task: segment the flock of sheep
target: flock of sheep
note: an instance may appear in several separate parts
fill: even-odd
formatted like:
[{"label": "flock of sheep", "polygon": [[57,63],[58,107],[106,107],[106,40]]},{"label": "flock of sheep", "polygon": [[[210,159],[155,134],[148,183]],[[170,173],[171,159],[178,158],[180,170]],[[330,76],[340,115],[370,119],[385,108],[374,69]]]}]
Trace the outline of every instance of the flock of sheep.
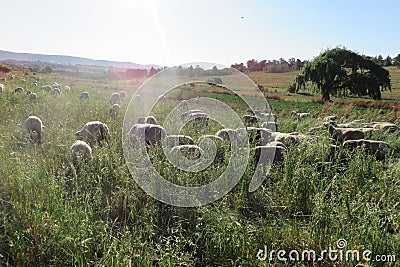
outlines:
[{"label": "flock of sheep", "polygon": [[[328,131],[332,139],[330,158],[334,159],[341,147],[352,150],[358,147],[364,148],[367,153],[375,155],[377,159],[383,159],[390,149],[390,144],[381,141],[367,140],[376,132],[400,133],[400,129],[396,124],[385,122],[366,123],[360,120],[345,124],[338,124],[338,116],[328,116],[323,119],[323,125],[310,130],[308,136],[297,132],[289,133],[278,132],[277,116],[271,112],[254,111],[254,114],[243,116],[243,120],[246,125],[246,129],[221,129],[213,135],[202,136],[202,138],[210,138],[219,142],[232,141],[232,136],[240,137],[240,132],[244,130],[254,148],[256,160],[260,160],[260,155],[270,151],[275,151],[274,161],[282,161],[289,147],[300,144],[302,140],[310,139],[315,132]],[[165,142],[172,153],[179,151],[184,151],[188,154],[200,156],[205,152],[196,144],[192,137],[183,135],[169,135],[163,127],[157,123],[156,117],[151,116],[139,118],[137,122],[130,129],[128,134],[134,142],[142,137],[148,147]],[[109,130],[106,124],[99,121],[92,121],[85,124],[82,129],[75,133],[76,139],[70,149],[72,161],[75,165],[79,164],[79,158],[89,162],[92,158],[92,146],[97,145],[104,140],[109,140]],[[188,110],[187,100],[183,100],[181,104],[182,110],[181,119],[185,124],[190,121],[204,125],[208,125],[209,117],[206,113],[200,110]],[[25,125],[32,141],[41,144],[43,124],[40,118],[36,116],[30,116],[26,121]],[[111,106],[109,111],[111,118],[116,118],[121,108],[119,104],[126,98],[126,91],[111,94],[109,101]],[[40,88],[45,91],[57,95],[61,94],[61,85],[55,82],[51,85],[46,85]],[[312,118],[311,113],[299,113],[294,110],[291,114],[294,120],[303,120]],[[82,92],[78,98],[82,100],[89,98],[89,92]],[[166,96],[159,96],[156,100],[162,103],[166,102]],[[14,93],[21,93],[25,91],[21,86],[14,89]],[[32,92],[26,91],[31,99],[37,99],[37,95]],[[63,92],[67,93],[72,89],[66,85]],[[5,86],[0,83],[0,92],[4,92]],[[364,126],[357,128],[352,126],[357,123]],[[140,96],[136,95],[134,100],[141,101]],[[259,128],[258,121],[264,121]],[[33,85],[37,86],[38,82],[36,80]]]},{"label": "flock of sheep", "polygon": [[[75,133],[76,140],[70,148],[71,157],[74,165],[77,167],[81,159],[86,162],[92,160],[92,146],[100,144],[104,140],[109,140],[109,130],[107,125],[99,121],[90,121],[83,126],[83,128]],[[29,135],[31,142],[40,145],[42,142],[43,128],[43,121],[37,116],[29,116],[25,122],[25,126]],[[111,107],[109,112],[112,118],[116,118],[120,109],[119,103],[126,98],[126,91],[121,91],[118,93],[113,93],[110,99]],[[57,95],[61,95],[61,85],[55,81],[52,85],[44,85],[40,89],[51,94]],[[25,90],[23,87],[18,87],[13,90],[14,94],[26,93],[32,101],[38,98],[37,94],[29,90]],[[82,92],[78,98],[82,100],[89,98],[89,92]],[[71,86],[64,86],[64,92],[67,93],[71,91]],[[5,86],[4,84],[0,84],[0,93],[3,93]],[[38,82],[37,80],[33,82],[33,86],[38,86]]]}]

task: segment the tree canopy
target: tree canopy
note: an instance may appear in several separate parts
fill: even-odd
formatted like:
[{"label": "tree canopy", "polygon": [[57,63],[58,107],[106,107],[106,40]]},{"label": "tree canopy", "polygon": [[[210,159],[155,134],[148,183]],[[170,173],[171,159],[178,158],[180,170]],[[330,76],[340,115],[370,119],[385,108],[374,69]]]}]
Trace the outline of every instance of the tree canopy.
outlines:
[{"label": "tree canopy", "polygon": [[335,95],[348,96],[346,95],[370,96],[374,99],[381,99],[381,91],[388,89],[391,90],[389,72],[381,66],[366,57],[341,47],[338,47],[333,49],[329,49],[323,52],[311,61],[305,63],[300,73],[296,76],[295,80],[296,90],[300,89],[301,87],[305,88],[307,82],[311,82],[314,86],[314,89],[321,90],[323,101],[330,101],[330,96]]}]

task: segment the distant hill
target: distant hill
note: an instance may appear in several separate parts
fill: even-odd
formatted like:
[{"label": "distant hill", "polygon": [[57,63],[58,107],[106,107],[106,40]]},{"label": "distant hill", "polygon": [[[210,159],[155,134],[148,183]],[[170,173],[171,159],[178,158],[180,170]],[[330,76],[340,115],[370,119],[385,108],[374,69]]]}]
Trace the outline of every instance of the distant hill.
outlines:
[{"label": "distant hill", "polygon": [[123,62],[103,60],[97,60],[72,56],[54,55],[35,54],[29,53],[19,53],[1,50],[0,51],[0,60],[7,60],[30,61],[37,61],[53,63],[68,65],[68,64],[75,65],[91,65],[107,67],[112,67],[130,69],[149,69],[152,67],[156,68],[160,68],[160,66],[152,64],[147,65],[143,65],[135,63],[129,62]]}]

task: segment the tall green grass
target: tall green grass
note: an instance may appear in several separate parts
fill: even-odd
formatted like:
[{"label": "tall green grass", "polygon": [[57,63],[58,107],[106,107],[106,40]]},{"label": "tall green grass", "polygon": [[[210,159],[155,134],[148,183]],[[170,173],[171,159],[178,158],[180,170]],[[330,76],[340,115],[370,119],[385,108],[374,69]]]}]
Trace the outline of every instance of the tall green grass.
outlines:
[{"label": "tall green grass", "polygon": [[[25,86],[20,80],[10,81],[5,92],[0,95],[0,219],[0,265],[9,266],[262,266],[283,264],[275,258],[272,262],[260,262],[256,256],[260,248],[293,250],[312,249],[319,251],[335,246],[337,239],[346,238],[349,249],[370,250],[375,254],[393,254],[400,257],[400,204],[400,144],[398,136],[384,134],[371,137],[391,143],[392,148],[388,157],[381,162],[357,149],[353,154],[343,150],[341,159],[333,162],[328,160],[330,140],[326,132],[311,136],[299,146],[289,148],[284,161],[275,165],[260,188],[252,193],[247,192],[256,162],[250,160],[245,174],[235,188],[225,196],[211,204],[196,208],[182,208],[170,206],[153,199],[139,188],[124,161],[121,140],[123,115],[114,120],[108,114],[111,90],[90,88],[93,81],[80,81],[71,93],[54,96],[40,90],[40,86],[63,78],[55,77],[40,80],[39,88],[31,87],[27,81],[26,88],[38,93],[38,100],[32,103],[24,94],[16,95],[10,91],[13,86]],[[322,120],[315,119],[325,110],[323,104],[276,101],[268,101],[278,115],[280,131],[308,133],[309,128],[322,125]],[[99,120],[110,126],[111,142],[93,148],[94,159],[90,164],[73,167],[69,155],[69,148],[74,141],[74,133],[90,120]],[[162,174],[168,175],[176,183],[195,185],[207,183],[225,170],[230,145],[221,144],[220,149],[226,153],[224,159],[201,173],[187,174],[168,163],[159,148],[148,149],[155,167]],[[30,144],[23,122],[30,115],[36,115],[42,118],[45,128],[42,146]],[[382,120],[387,116],[371,109],[351,108],[348,119],[363,118]],[[240,115],[248,114],[248,108],[232,95],[219,95],[218,99],[232,105]],[[288,265],[349,266],[357,263],[341,263],[324,260],[320,262],[292,262]],[[298,122],[290,117],[290,111],[295,110],[313,113],[314,119]],[[185,133],[197,139],[206,128],[186,127]],[[88,91],[91,97],[86,101],[78,101],[80,91]],[[342,108],[334,106],[329,112],[335,115],[340,114]],[[219,129],[217,124],[206,129],[212,135]],[[162,122],[163,116],[161,111],[155,115]],[[110,82],[110,86],[120,88],[120,84]],[[133,89],[129,89],[128,96],[133,95]],[[123,111],[127,105],[127,100],[122,106]],[[214,93],[205,93],[212,98]]]}]

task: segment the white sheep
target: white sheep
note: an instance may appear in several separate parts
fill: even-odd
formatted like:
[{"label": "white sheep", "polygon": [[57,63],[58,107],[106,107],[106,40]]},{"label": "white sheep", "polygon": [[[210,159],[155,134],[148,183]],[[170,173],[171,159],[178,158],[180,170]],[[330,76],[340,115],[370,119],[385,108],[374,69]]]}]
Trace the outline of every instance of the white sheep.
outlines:
[{"label": "white sheep", "polygon": [[83,100],[84,99],[89,99],[89,93],[87,92],[82,92],[79,98],[79,99]]},{"label": "white sheep", "polygon": [[392,133],[400,131],[400,128],[396,124],[388,122],[376,122],[372,124],[373,129],[377,130],[381,132],[387,132]]},{"label": "white sheep", "polygon": [[126,94],[126,92],[124,91],[120,91],[119,93],[120,101],[121,101],[125,100]]},{"label": "white sheep", "polygon": [[354,128],[345,128],[335,127],[333,122],[329,123],[326,124],[326,125],[332,138],[337,141],[342,143],[346,140],[354,140],[365,139],[365,133],[363,130]]},{"label": "white sheep", "polygon": [[307,119],[312,118],[312,117],[311,113],[299,113],[295,111],[291,111],[293,112],[291,113],[293,117],[297,118],[299,120]]},{"label": "white sheep", "polygon": [[113,104],[113,105],[110,109],[110,115],[112,118],[116,118],[118,115],[120,109],[120,105],[118,104]]},{"label": "white sheep", "polygon": [[165,141],[166,146],[171,147],[178,145],[194,145],[194,141],[193,140],[190,136],[180,135],[167,135],[165,138],[164,143]]},{"label": "white sheep", "polygon": [[92,145],[96,143],[99,144],[103,140],[109,141],[109,130],[107,125],[99,121],[92,121],[87,123],[86,123],[83,128],[75,133],[77,140],[80,140],[85,141]]},{"label": "white sheep", "polygon": [[178,159],[180,158],[180,154],[183,154],[185,158],[186,157],[190,159],[196,159],[200,158],[203,153],[204,155],[204,152],[199,146],[195,145],[179,145],[171,148],[170,152],[172,156]]},{"label": "white sheep", "polygon": [[215,135],[221,138],[226,141],[229,141],[230,139],[230,135],[233,139],[236,135],[236,131],[233,129],[222,129],[218,131]]},{"label": "white sheep", "polygon": [[71,88],[68,86],[66,86],[65,85],[64,90],[66,93],[70,92]]},{"label": "white sheep", "polygon": [[162,95],[161,95],[157,97],[156,98],[155,100],[163,104],[165,104],[167,99],[166,100],[166,96]]},{"label": "white sheep", "polygon": [[380,160],[384,159],[386,154],[387,154],[390,149],[390,145],[387,143],[382,141],[378,141],[361,139],[359,140],[348,140],[344,141],[343,146],[343,148],[348,148],[346,149],[352,150],[356,148],[357,147],[362,147],[367,153],[371,155],[375,155],[378,160]]},{"label": "white sheep", "polygon": [[257,117],[250,115],[244,115],[243,118],[244,122],[247,123],[252,124],[257,123],[258,119],[257,121]]},{"label": "white sheep", "polygon": [[14,93],[20,93],[24,92],[24,89],[22,87],[18,87],[14,89]]},{"label": "white sheep", "polygon": [[33,93],[29,94],[30,101],[31,100],[36,100],[37,98],[37,94],[36,93]]},{"label": "white sheep", "polygon": [[42,86],[41,89],[47,92],[50,92],[52,89],[53,88],[49,85],[44,85],[46,86]]},{"label": "white sheep", "polygon": [[182,100],[180,104],[182,106],[182,110],[183,109],[187,111],[188,109],[188,107],[187,100]]},{"label": "white sheep", "polygon": [[339,118],[338,116],[330,115],[332,116],[328,116],[324,117],[323,121],[327,123],[332,122],[334,122],[338,120]]},{"label": "white sheep", "polygon": [[112,104],[121,102],[120,101],[120,97],[119,93],[113,93],[110,98],[110,103]]},{"label": "white sheep", "polygon": [[80,158],[81,160],[82,158],[85,162],[89,162],[87,161],[92,160],[92,150],[90,146],[90,145],[83,141],[79,140],[76,140],[72,146],[71,145],[70,151],[73,163],[76,166],[78,166]]},{"label": "white sheep", "polygon": [[140,103],[142,101],[142,97],[139,95],[135,95],[132,100],[133,102]]},{"label": "white sheep", "polygon": [[254,114],[258,117],[264,121],[267,120],[265,121],[272,122],[276,122],[277,120],[277,115],[273,114],[271,109],[270,112],[264,113],[266,112],[262,112],[258,110],[254,110]]},{"label": "white sheep", "polygon": [[167,135],[165,130],[162,126],[158,125],[150,124],[134,124],[131,128],[128,134],[131,138],[132,141],[143,139],[148,145],[154,145],[163,141]]},{"label": "white sheep", "polygon": [[203,113],[203,111],[199,110],[190,110],[188,111],[187,111],[181,114],[181,120],[185,120],[189,118],[191,114],[196,113]]},{"label": "white sheep", "polygon": [[[260,161],[262,163],[266,163],[268,157],[271,153],[275,153],[274,154],[273,162],[282,162],[284,158],[285,153],[287,150],[285,146],[269,144],[268,144],[264,146],[257,146],[254,148],[255,152],[255,158],[256,162]],[[260,156],[262,155],[263,157]]]},{"label": "white sheep", "polygon": [[53,88],[51,92],[52,94],[56,95],[60,95],[61,93],[60,89],[58,88]]},{"label": "white sheep", "polygon": [[145,119],[144,123],[149,124],[157,124],[157,121],[155,117],[153,116],[147,116]]},{"label": "white sheep", "polygon": [[31,142],[35,142],[34,132],[35,134],[36,132],[36,139],[38,144],[41,144],[41,140],[43,128],[43,124],[40,118],[36,116],[29,116],[26,121],[25,124],[27,131],[30,135]]},{"label": "white sheep", "polygon": [[278,131],[278,123],[273,121],[269,121],[265,122],[262,124],[262,128],[264,128],[268,129],[272,131]]},{"label": "white sheep", "polygon": [[0,84],[0,93],[2,93],[5,89],[5,85],[4,84]]}]

